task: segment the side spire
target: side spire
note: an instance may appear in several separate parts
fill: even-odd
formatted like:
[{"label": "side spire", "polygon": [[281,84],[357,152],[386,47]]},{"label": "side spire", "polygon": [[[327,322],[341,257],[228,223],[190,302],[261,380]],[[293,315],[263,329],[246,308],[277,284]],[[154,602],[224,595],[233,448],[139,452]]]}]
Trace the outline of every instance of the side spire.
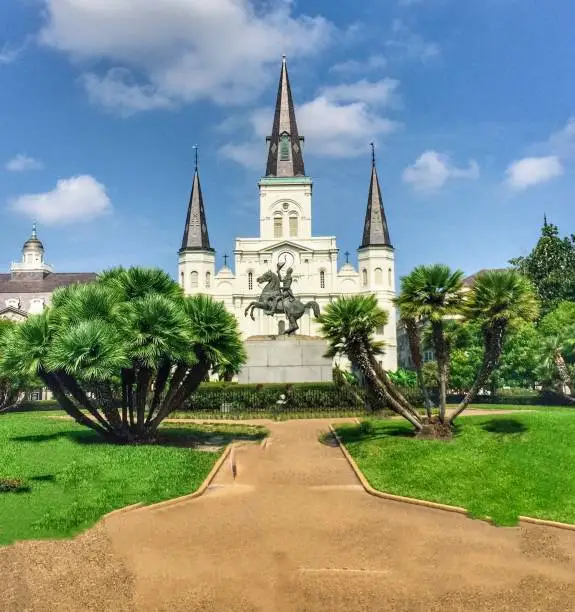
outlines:
[{"label": "side spire", "polygon": [[383,246],[392,247],[389,232],[383,204],[382,196],[377,173],[375,155],[375,147],[373,143],[370,143],[372,154],[372,165],[371,176],[362,242],[360,248],[372,246]]},{"label": "side spire", "polygon": [[283,55],[272,132],[267,139],[269,145],[266,172],[266,177],[288,177],[305,176],[305,171],[302,150],[303,137],[299,136],[295,115],[293,100],[288,76],[286,56]]},{"label": "side spire", "polygon": [[186,222],[180,251],[189,250],[203,250],[212,251],[210,244],[202,193],[199,176],[198,163],[198,148],[195,144],[195,166],[193,182],[188,208]]}]

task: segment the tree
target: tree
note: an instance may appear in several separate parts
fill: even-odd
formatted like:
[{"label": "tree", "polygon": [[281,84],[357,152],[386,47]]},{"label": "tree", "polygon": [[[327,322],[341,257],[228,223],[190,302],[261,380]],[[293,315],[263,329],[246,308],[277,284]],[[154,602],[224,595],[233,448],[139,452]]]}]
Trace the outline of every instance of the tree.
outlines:
[{"label": "tree", "polygon": [[483,273],[476,278],[467,298],[465,308],[466,319],[478,322],[481,327],[483,338],[483,355],[481,365],[472,386],[461,402],[449,417],[449,424],[453,422],[468,406],[476,395],[486,384],[489,378],[498,367],[507,333],[524,322],[534,321],[539,313],[539,304],[532,283],[524,276],[513,270],[492,270]]},{"label": "tree", "polygon": [[389,314],[377,306],[377,298],[373,295],[364,296],[359,295],[348,297],[341,297],[329,303],[318,319],[322,333],[329,343],[328,357],[344,353],[355,368],[360,371],[371,394],[381,405],[387,407],[410,422],[417,432],[422,430],[423,422],[418,412],[403,396],[393,384],[388,375],[378,364],[376,355],[383,353],[384,347],[382,342],[375,340],[374,335],[377,328],[388,324]]},{"label": "tree", "polygon": [[539,349],[537,353],[538,365],[538,372],[544,385],[554,389],[566,398],[573,399],[574,383],[570,367],[573,361],[575,348],[575,302],[560,302],[556,308],[545,316],[540,322],[538,327],[539,337]]},{"label": "tree", "polygon": [[[437,363],[439,395],[439,412],[438,419],[441,424],[445,423],[447,386],[449,374],[449,346],[445,333],[446,318],[460,314],[463,303],[463,272],[459,270],[453,271],[446,265],[436,264],[427,266],[417,266],[410,274],[401,279],[401,292],[396,302],[399,306],[402,317],[406,317],[420,323],[429,323],[431,330],[431,337]],[[420,373],[420,380],[424,379]]]},{"label": "tree", "polygon": [[[4,373],[0,372],[0,413],[6,412],[21,403],[25,398],[26,391],[30,388],[31,381],[30,377],[24,376],[17,376],[13,373],[8,372]],[[5,350],[5,344],[10,332],[16,324],[11,321],[0,319],[0,359]]]},{"label": "tree", "polygon": [[518,325],[516,329],[510,329],[505,340],[497,375],[498,381],[501,386],[526,388],[533,388],[537,381],[537,350],[539,342],[539,335],[533,323],[527,322]]},{"label": "tree", "polygon": [[535,287],[542,306],[542,314],[546,314],[555,308],[559,302],[566,300],[575,301],[575,234],[568,237],[560,238],[557,226],[549,223],[545,220],[541,232],[541,236],[531,253],[525,257],[519,257],[509,261],[519,271],[532,281]]},{"label": "tree", "polygon": [[93,283],[68,287],[54,293],[51,307],[11,330],[0,363],[0,369],[23,375],[37,375],[51,391],[64,410],[77,421],[114,442],[127,443],[153,440],[162,421],[185,403],[210,370],[238,366],[246,359],[235,318],[226,311],[223,304],[203,295],[184,297],[180,288],[165,272],[157,269],[133,268],[117,268],[104,273]]}]

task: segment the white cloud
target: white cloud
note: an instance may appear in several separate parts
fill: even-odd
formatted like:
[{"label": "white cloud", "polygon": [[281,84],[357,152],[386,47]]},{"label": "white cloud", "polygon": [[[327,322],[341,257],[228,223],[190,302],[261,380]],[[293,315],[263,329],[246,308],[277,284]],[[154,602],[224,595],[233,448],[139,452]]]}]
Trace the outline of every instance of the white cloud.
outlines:
[{"label": "white cloud", "polygon": [[348,60],[333,65],[330,69],[330,71],[344,75],[349,74],[354,74],[385,69],[389,61],[382,54],[375,54],[363,61],[353,60]]},{"label": "white cloud", "polygon": [[448,180],[453,179],[475,179],[479,178],[480,172],[479,166],[475,160],[471,160],[467,168],[460,168],[455,166],[451,161],[449,156],[438,152],[434,150],[428,150],[419,157],[414,164],[405,169],[403,173],[403,181],[409,184],[418,191],[427,192],[435,191],[443,187]]},{"label": "white cloud", "polygon": [[416,59],[425,62],[439,56],[441,52],[438,43],[425,41],[421,36],[411,31],[411,29],[400,20],[396,19],[392,24],[392,38],[386,41],[385,43],[389,50],[394,50],[408,59]]},{"label": "white cloud", "polygon": [[7,43],[3,44],[0,50],[0,65],[5,64],[9,64],[15,61],[18,57],[24,50],[28,43],[27,39],[23,44],[17,47],[10,47]]},{"label": "white cloud", "polygon": [[575,151],[575,117],[571,117],[568,121],[564,128],[552,134],[547,144],[553,153],[559,156],[571,156]]},{"label": "white cloud", "polygon": [[53,190],[43,193],[22,195],[11,202],[10,207],[13,211],[18,212],[47,225],[63,224],[90,220],[112,212],[112,205],[103,185],[89,175],[83,175],[65,179],[60,179]]},{"label": "white cloud", "polygon": [[108,0],[43,0],[46,8],[47,22],[40,34],[40,42],[68,53],[76,60],[104,59],[115,68],[105,73],[93,73],[83,78],[91,99],[112,108],[118,105],[123,114],[208,98],[220,104],[241,103],[255,98],[269,83],[271,66],[277,68],[280,53],[286,52],[291,59],[318,54],[332,39],[336,28],[323,17],[293,16],[291,0],[277,0],[271,3],[262,3],[251,0]]},{"label": "white cloud", "polygon": [[24,154],[18,154],[8,161],[5,165],[5,169],[12,172],[18,172],[30,170],[36,170],[41,169],[44,167],[42,162]]},{"label": "white cloud", "polygon": [[524,190],[537,184],[547,182],[563,173],[563,166],[558,156],[553,155],[545,157],[528,157],[514,162],[508,167],[506,172],[507,178],[507,185],[514,190]]},{"label": "white cloud", "polygon": [[[374,107],[393,105],[397,100],[396,92],[399,82],[391,79],[385,79],[375,82],[362,80],[355,83],[336,85],[324,88],[316,97],[296,108],[296,115],[300,134],[305,136],[305,154],[344,158],[366,154],[368,143],[395,131],[400,127],[399,123],[381,115]],[[264,137],[270,134],[273,120],[273,108],[259,108],[246,118],[256,139],[241,143],[228,143],[219,150],[222,155],[249,168],[262,166],[265,155],[261,145]],[[224,123],[236,126],[237,120],[229,120]]]},{"label": "white cloud", "polygon": [[368,104],[390,106],[397,102],[397,96],[396,91],[399,85],[399,81],[389,78],[385,78],[378,81],[370,81],[363,79],[354,83],[334,85],[323,88],[321,91],[322,96],[331,101],[340,102],[351,102],[358,101]]}]

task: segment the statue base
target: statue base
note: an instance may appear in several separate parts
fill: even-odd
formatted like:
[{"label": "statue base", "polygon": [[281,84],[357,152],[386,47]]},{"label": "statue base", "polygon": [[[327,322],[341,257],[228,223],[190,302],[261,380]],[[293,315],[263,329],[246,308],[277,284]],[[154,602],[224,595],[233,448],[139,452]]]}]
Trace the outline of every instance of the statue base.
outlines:
[{"label": "statue base", "polygon": [[247,354],[247,361],[238,376],[238,382],[246,384],[333,382],[333,364],[331,358],[325,357],[328,347],[327,341],[320,337],[297,335],[289,336],[282,335],[278,336],[250,336],[244,343]]}]

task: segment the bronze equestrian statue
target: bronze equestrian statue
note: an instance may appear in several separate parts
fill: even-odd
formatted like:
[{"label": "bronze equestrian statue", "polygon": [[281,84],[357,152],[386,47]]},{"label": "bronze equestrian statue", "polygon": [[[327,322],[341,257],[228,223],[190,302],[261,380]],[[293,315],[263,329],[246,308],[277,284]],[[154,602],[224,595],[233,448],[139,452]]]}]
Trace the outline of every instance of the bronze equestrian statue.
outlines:
[{"label": "bronze equestrian statue", "polygon": [[305,304],[295,297],[291,289],[293,269],[289,267],[283,280],[280,273],[284,264],[278,264],[276,274],[269,270],[256,279],[258,284],[267,283],[257,301],[253,301],[245,308],[245,317],[249,314],[254,321],[254,308],[262,309],[266,315],[271,316],[275,314],[285,314],[290,324],[283,334],[292,335],[299,327],[297,322],[307,310],[312,309],[315,317],[320,316],[320,309],[317,302],[311,301]]}]

